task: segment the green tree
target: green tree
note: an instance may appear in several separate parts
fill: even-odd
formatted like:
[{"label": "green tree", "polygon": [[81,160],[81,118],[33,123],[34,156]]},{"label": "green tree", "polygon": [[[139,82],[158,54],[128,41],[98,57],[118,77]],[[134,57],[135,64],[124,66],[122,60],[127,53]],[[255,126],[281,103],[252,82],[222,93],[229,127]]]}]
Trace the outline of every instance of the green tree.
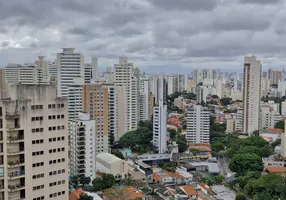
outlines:
[{"label": "green tree", "polygon": [[187,142],[184,136],[183,136],[179,134],[177,137],[177,141],[178,147],[180,153],[183,152],[185,152],[187,150],[188,146]]},{"label": "green tree", "polygon": [[77,189],[79,185],[79,177],[77,176],[72,176],[70,179],[70,181],[75,189]]},{"label": "green tree", "polygon": [[218,95],[212,95],[211,98],[217,98],[215,99],[219,98]]},{"label": "green tree", "polygon": [[121,159],[124,159],[124,156],[121,151],[117,149],[113,149],[112,151],[111,149],[111,153],[117,157]]},{"label": "green tree", "polygon": [[93,180],[92,183],[93,186],[95,191],[97,192],[98,191],[103,191],[105,189],[113,187],[115,184],[115,179],[113,175],[111,174],[102,173],[102,177],[98,177]]},{"label": "green tree", "polygon": [[247,200],[247,199],[244,193],[237,193],[235,199],[236,200]]},{"label": "green tree", "polygon": [[263,163],[261,157],[254,153],[248,153],[246,154],[236,154],[230,159],[229,166],[230,170],[237,173],[237,175],[242,175],[246,174],[247,171],[262,171],[263,169]]},{"label": "green tree", "polygon": [[82,196],[81,194],[79,200],[93,200],[93,197],[86,194],[82,194]]},{"label": "green tree", "polygon": [[200,152],[198,149],[193,148],[192,147],[189,151],[194,154],[196,154]]},{"label": "green tree", "polygon": [[178,134],[176,130],[172,129],[170,129],[167,131],[171,134],[170,135],[171,140],[175,140],[177,136],[177,134]]},{"label": "green tree", "polygon": [[81,176],[79,179],[80,184],[84,185],[82,186],[88,185],[91,181],[90,177]]},{"label": "green tree", "polygon": [[222,175],[218,175],[214,177],[213,176],[213,180],[215,184],[222,184],[222,183],[224,180],[224,176]]},{"label": "green tree", "polygon": [[252,135],[255,136],[259,136],[259,130],[254,130],[256,131],[253,131]]},{"label": "green tree", "polygon": [[232,103],[232,99],[230,98],[226,98],[228,97],[224,98],[221,98],[220,101],[222,105],[226,106],[231,104]]},{"label": "green tree", "polygon": [[280,120],[282,121],[279,121],[275,124],[274,128],[278,128],[284,130],[285,121],[284,120]]}]

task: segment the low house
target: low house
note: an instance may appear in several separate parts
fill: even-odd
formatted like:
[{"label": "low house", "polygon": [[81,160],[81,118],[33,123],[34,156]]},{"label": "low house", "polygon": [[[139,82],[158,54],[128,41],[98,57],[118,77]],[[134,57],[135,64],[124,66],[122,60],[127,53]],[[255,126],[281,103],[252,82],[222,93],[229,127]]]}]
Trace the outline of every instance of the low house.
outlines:
[{"label": "low house", "polygon": [[198,185],[198,189],[200,189],[203,193],[208,194],[212,191],[211,190],[210,187],[206,184],[205,183],[201,183]]},{"label": "low house", "polygon": [[274,166],[267,166],[264,168],[264,172],[267,173],[282,173],[284,176],[286,173],[286,167]]},{"label": "low house", "polygon": [[104,189],[103,196],[103,200],[120,200],[124,199],[129,200],[134,200],[140,198],[144,199],[144,194],[140,191],[137,190],[133,187],[132,186],[128,186],[123,189],[117,188],[109,188],[105,190]]},{"label": "low house", "polygon": [[182,184],[184,181],[184,176],[183,176],[176,172],[171,172],[164,170],[162,170],[152,174],[153,183],[154,182],[164,184],[171,184],[169,185],[176,184]]},{"label": "low house", "polygon": [[73,190],[70,194],[69,196],[69,200],[79,200],[80,196],[84,193],[84,191],[80,189],[76,189],[78,190]]},{"label": "low house", "polygon": [[197,193],[193,187],[188,185],[182,185],[184,186],[179,186],[180,190],[181,188],[181,191],[185,192],[183,193],[189,197],[187,198],[195,198],[197,197]]}]

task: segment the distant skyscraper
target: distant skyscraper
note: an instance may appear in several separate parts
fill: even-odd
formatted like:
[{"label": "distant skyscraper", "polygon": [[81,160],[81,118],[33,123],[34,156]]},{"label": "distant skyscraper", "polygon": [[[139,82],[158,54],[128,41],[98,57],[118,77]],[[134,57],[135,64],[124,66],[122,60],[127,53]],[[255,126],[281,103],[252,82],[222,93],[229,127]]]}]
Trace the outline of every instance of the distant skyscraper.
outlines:
[{"label": "distant skyscraper", "polygon": [[5,71],[4,69],[0,69],[0,99],[6,98],[8,95],[8,88],[9,86],[7,81],[5,77]]},{"label": "distant skyscraper", "polygon": [[84,56],[79,53],[75,53],[73,48],[63,48],[63,52],[57,54],[57,58],[58,76],[57,86],[58,92],[58,96],[67,96],[68,89],[68,85],[72,85],[74,80],[74,78],[84,78]]},{"label": "distant skyscraper", "polygon": [[147,80],[140,80],[140,94],[139,111],[139,115],[140,121],[144,121],[149,119],[149,81]]},{"label": "distant skyscraper", "polygon": [[268,72],[268,76],[269,76],[268,78],[270,79],[270,83],[271,85],[274,84],[278,84],[278,82],[282,80],[282,72],[277,70],[274,70],[270,68]]},{"label": "distant skyscraper", "polygon": [[253,131],[258,130],[259,126],[259,118],[260,98],[261,76],[261,68],[262,68],[261,64],[259,60],[258,59],[257,61],[255,56],[251,56],[253,57],[245,57],[244,60],[244,76],[243,81],[244,79],[243,96],[243,132],[251,134]]},{"label": "distant skyscraper", "polygon": [[154,107],[153,116],[153,143],[158,149],[159,153],[165,153],[167,150],[167,105],[164,105],[162,100],[160,100],[159,103],[159,105]]},{"label": "distant skyscraper", "polygon": [[123,119],[124,117],[124,122],[118,124],[118,126],[121,126],[118,131],[120,131],[119,136],[129,131],[136,130],[139,120],[139,96],[140,98],[139,91],[139,70],[133,66],[133,63],[128,63],[128,58],[124,57],[119,57],[119,64],[114,64],[115,72],[115,84],[118,89],[120,88],[124,90],[122,96],[122,93],[117,95],[120,99],[120,103],[124,100],[121,98],[125,98],[125,102],[126,106],[117,106],[118,111],[117,112]]},{"label": "distant skyscraper", "polygon": [[191,143],[209,143],[210,137],[209,139],[210,131],[210,112],[204,107],[200,105],[193,105],[193,107],[188,110],[187,113],[187,131],[186,140]]}]

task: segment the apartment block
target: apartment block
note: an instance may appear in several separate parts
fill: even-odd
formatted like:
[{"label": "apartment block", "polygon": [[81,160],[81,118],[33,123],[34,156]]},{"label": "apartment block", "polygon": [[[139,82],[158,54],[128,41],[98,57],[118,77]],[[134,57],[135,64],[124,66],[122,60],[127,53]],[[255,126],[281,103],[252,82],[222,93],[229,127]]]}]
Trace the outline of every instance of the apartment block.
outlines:
[{"label": "apartment block", "polygon": [[63,48],[63,49],[62,53],[58,53],[57,56],[57,60],[56,62],[58,70],[57,92],[58,96],[67,96],[68,90],[68,86],[73,84],[74,78],[83,78],[84,76],[84,56],[79,53],[76,53],[74,48]]},{"label": "apartment block", "polygon": [[140,91],[139,108],[139,121],[144,121],[149,119],[149,84],[148,80],[140,80]]},{"label": "apartment block", "polygon": [[82,78],[74,78],[73,84],[69,85],[68,86],[67,94],[68,104],[68,116],[69,120],[75,119],[77,117],[78,113],[82,112],[82,92],[84,83],[84,79]]},{"label": "apartment block", "polygon": [[98,147],[94,153],[97,154],[101,152],[109,152],[109,136],[113,135],[115,138],[117,133],[116,120],[116,111],[115,102],[116,98],[114,86],[105,85],[97,83],[92,84],[85,84],[83,87],[82,101],[83,103],[83,112],[89,113],[91,120],[95,120],[96,124],[96,146]]},{"label": "apartment block", "polygon": [[261,76],[261,68],[262,68],[261,64],[259,60],[257,60],[255,56],[250,56],[252,57],[245,57],[244,60],[244,74],[243,81],[244,79],[243,90],[243,132],[250,134],[254,132],[252,131],[258,130],[259,126],[259,118],[260,102],[260,98]]},{"label": "apartment block", "polygon": [[280,121],[280,113],[274,110],[273,109],[270,105],[262,105],[260,108],[260,112],[259,127],[260,131],[261,129],[265,129],[274,128],[275,124]]},{"label": "apartment block", "polygon": [[67,100],[64,98],[56,98],[56,86],[48,85],[28,85],[12,85],[10,89],[10,99],[0,100],[0,195],[0,199],[7,200],[14,200],[27,199],[31,200],[46,199],[68,199],[68,132],[67,127],[68,123],[67,114]]},{"label": "apartment block", "polygon": [[0,69],[0,99],[6,98],[8,95],[8,90],[9,86],[5,76],[5,72],[4,69]]},{"label": "apartment block", "polygon": [[210,137],[210,112],[204,107],[200,105],[193,105],[187,112],[187,129],[186,140],[191,143],[209,143]]},{"label": "apartment block", "polygon": [[76,119],[72,120],[69,125],[70,131],[70,176],[81,176],[90,177],[92,181],[95,177],[96,172],[95,169],[95,158],[96,154],[95,153],[98,149],[100,147],[96,145],[97,141],[95,140],[101,140],[101,138],[96,138],[96,124],[95,120],[90,120],[90,116],[89,113],[79,113]]},{"label": "apartment block", "polygon": [[159,100],[159,105],[154,107],[153,118],[153,143],[157,148],[159,153],[161,154],[166,153],[167,149],[167,105],[165,105],[163,104],[163,100],[161,100],[160,102]]},{"label": "apartment block", "polygon": [[[140,98],[139,91],[139,69],[133,66],[133,63],[128,63],[128,58],[124,57],[119,57],[119,64],[114,64],[115,74],[115,86],[124,90],[124,91],[125,101],[126,106],[119,107],[117,104],[117,113],[121,115],[125,118],[120,120],[123,122],[118,124],[119,135],[122,135],[128,131],[136,130],[139,120],[139,96]],[[120,94],[117,96],[121,98],[124,98],[119,96]]]}]

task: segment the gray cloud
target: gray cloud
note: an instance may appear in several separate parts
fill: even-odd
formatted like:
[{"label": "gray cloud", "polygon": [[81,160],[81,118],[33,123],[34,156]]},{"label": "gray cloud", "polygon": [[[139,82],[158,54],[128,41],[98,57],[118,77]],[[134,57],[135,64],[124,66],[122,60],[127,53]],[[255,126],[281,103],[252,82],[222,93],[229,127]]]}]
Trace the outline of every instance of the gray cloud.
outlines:
[{"label": "gray cloud", "polygon": [[276,4],[281,3],[284,1],[282,0],[239,0],[240,3],[249,4]]},{"label": "gray cloud", "polygon": [[157,71],[173,72],[173,66],[177,66],[175,72],[190,72],[190,68],[200,67],[227,68],[231,66],[241,70],[242,57],[249,54],[255,54],[270,67],[280,67],[285,60],[286,48],[282,45],[286,43],[284,24],[286,23],[286,7],[280,5],[280,0],[142,0],[50,0],[43,1],[34,0],[15,0],[11,1],[0,1],[0,66],[4,66],[9,62],[32,62],[40,54],[53,61],[57,52],[61,52],[61,47],[74,47],[79,52],[85,55],[86,62],[90,62],[90,57],[99,56],[101,69],[116,62],[118,56],[127,56],[144,70],[151,73],[153,68]]}]

